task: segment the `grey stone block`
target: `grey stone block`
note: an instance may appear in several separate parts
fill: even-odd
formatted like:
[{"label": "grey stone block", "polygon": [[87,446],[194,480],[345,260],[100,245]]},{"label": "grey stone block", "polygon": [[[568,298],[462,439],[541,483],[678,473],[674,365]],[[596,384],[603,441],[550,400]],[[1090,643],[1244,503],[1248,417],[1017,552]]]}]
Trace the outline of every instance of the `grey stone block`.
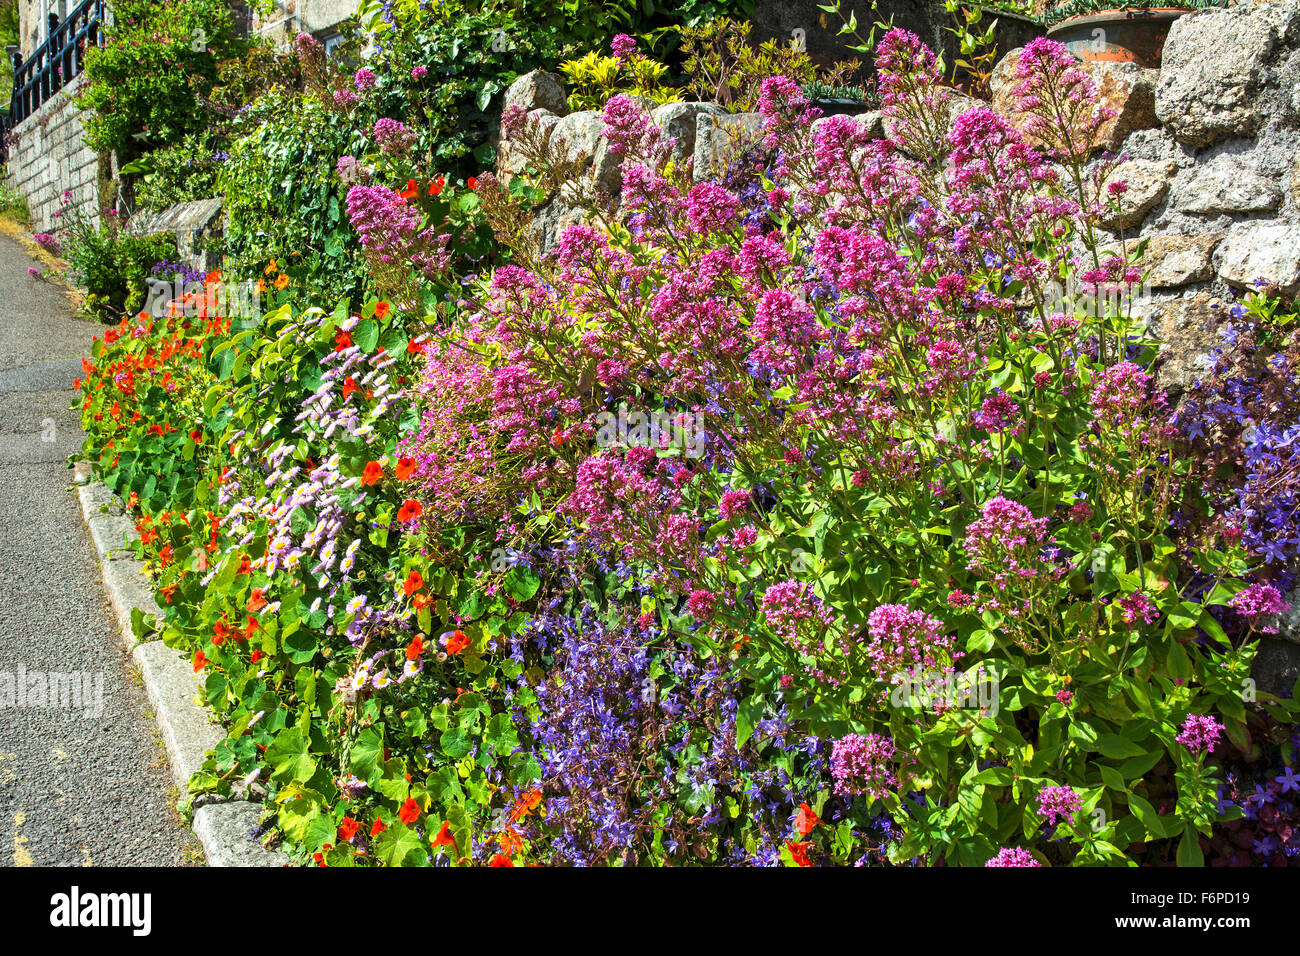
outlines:
[{"label": "grey stone block", "polygon": [[90,482],[78,486],[78,494],[84,518],[88,523],[92,518],[106,515],[123,515],[123,510],[120,501],[105,485],[99,482]]},{"label": "grey stone block", "polygon": [[210,711],[196,703],[197,682],[191,663],[181,652],[166,646],[160,641],[151,641],[137,646],[132,656],[141,670],[146,691],[153,707],[170,761],[173,778],[183,792],[192,773],[200,769],[208,753],[226,736],[210,719]]},{"label": "grey stone block", "polygon": [[205,805],[194,812],[193,829],[205,848],[208,865],[214,867],[269,867],[289,865],[289,860],[282,852],[265,849],[251,834],[259,819],[261,812],[260,805],[241,802]]},{"label": "grey stone block", "polygon": [[87,520],[92,540],[101,559],[105,560],[127,550],[125,541],[135,536],[134,523],[123,514],[92,514]]},{"label": "grey stone block", "polygon": [[107,593],[121,632],[123,641],[129,647],[134,644],[130,620],[132,608],[138,608],[145,614],[157,614],[159,609],[153,597],[152,585],[143,572],[144,562],[129,558],[119,558],[101,562],[101,569]]}]

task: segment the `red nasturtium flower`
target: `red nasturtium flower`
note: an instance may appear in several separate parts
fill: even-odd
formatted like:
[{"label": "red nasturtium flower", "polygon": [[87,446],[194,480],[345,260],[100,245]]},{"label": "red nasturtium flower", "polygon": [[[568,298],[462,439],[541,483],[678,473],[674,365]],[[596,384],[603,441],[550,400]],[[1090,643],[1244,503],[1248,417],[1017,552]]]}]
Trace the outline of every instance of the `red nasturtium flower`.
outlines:
[{"label": "red nasturtium flower", "polygon": [[493,856],[489,863],[489,867],[514,867],[513,863],[508,857],[498,853]]},{"label": "red nasturtium flower", "polygon": [[418,611],[430,605],[433,601],[432,595],[421,593],[417,593],[412,598],[412,606]]},{"label": "red nasturtium flower", "polygon": [[806,836],[823,821],[811,810],[807,803],[801,803],[795,817],[795,829],[802,836]]},{"label": "red nasturtium flower", "polygon": [[390,311],[389,303],[385,300],[382,300],[377,303],[374,315],[378,318],[382,319],[387,317]]},{"label": "red nasturtium flower", "polygon": [[255,613],[268,605],[268,603],[265,598],[263,588],[254,588],[251,593],[248,604],[247,610],[251,613]]},{"label": "red nasturtium flower", "polygon": [[423,654],[425,649],[423,637],[417,633],[413,638],[406,650],[406,656],[408,660],[414,661]]},{"label": "red nasturtium flower", "polygon": [[360,827],[360,825],[358,821],[349,816],[345,816],[337,829],[337,837],[340,842],[349,842],[354,838]]},{"label": "red nasturtium flower", "polygon": [[403,456],[399,458],[395,471],[396,478],[400,481],[406,481],[414,471],[416,467],[416,462],[413,457]]},{"label": "red nasturtium flower", "polygon": [[478,183],[476,177],[470,177],[467,182],[467,187],[472,190],[476,189]]},{"label": "red nasturtium flower", "polygon": [[194,658],[193,665],[194,672],[196,673],[208,666],[209,662],[206,658],[205,653],[201,650],[197,652]]},{"label": "red nasturtium flower", "polygon": [[441,176],[431,181],[428,188],[428,195],[439,195],[443,190],[445,186],[445,178]]},{"label": "red nasturtium flower", "polygon": [[352,376],[346,376],[341,389],[345,401],[349,398],[352,393],[358,390],[359,387]]},{"label": "red nasturtium flower", "polygon": [[227,639],[233,635],[233,630],[223,618],[214,623],[212,641],[213,644],[219,646]]},{"label": "red nasturtium flower", "polygon": [[409,354],[423,354],[423,340],[412,339],[408,341],[407,352]]},{"label": "red nasturtium flower", "polygon": [[335,346],[334,351],[341,351],[352,346],[352,341],[350,332],[343,330],[339,330],[334,337]]},{"label": "red nasturtium flower", "polygon": [[418,187],[414,178],[410,178],[405,189],[401,190],[398,194],[401,198],[406,199],[413,198],[418,195]]},{"label": "red nasturtium flower", "polygon": [[803,867],[807,867],[811,865],[807,854],[810,843],[806,842],[787,842],[786,846],[793,860],[797,866]]},{"label": "red nasturtium flower", "polygon": [[377,836],[386,829],[386,826],[381,819],[376,818],[370,831],[371,839]]},{"label": "red nasturtium flower", "polygon": [[399,819],[405,824],[411,824],[417,819],[420,813],[418,806],[413,798],[408,797],[405,802],[399,810]]},{"label": "red nasturtium flower", "polygon": [[251,655],[250,659],[251,663],[257,663],[266,656],[264,652],[260,650],[254,650]]},{"label": "red nasturtium flower", "polygon": [[382,464],[376,461],[370,461],[365,467],[363,472],[362,481],[363,485],[372,485],[377,483],[383,478],[383,468]]},{"label": "red nasturtium flower", "polygon": [[409,573],[405,581],[403,586],[406,596],[409,597],[424,586],[424,580],[417,570],[412,569]]},{"label": "red nasturtium flower", "polygon": [[445,646],[448,654],[455,655],[469,646],[470,642],[467,636],[461,630],[456,630],[447,638]]},{"label": "red nasturtium flower", "polygon": [[454,850],[458,852],[458,847],[455,839],[452,833],[448,822],[444,821],[435,837],[431,840],[431,848],[436,849],[442,846],[449,846]]},{"label": "red nasturtium flower", "polygon": [[418,520],[422,513],[422,506],[420,502],[414,499],[407,499],[400,508],[397,514],[397,521],[403,523],[409,523]]}]

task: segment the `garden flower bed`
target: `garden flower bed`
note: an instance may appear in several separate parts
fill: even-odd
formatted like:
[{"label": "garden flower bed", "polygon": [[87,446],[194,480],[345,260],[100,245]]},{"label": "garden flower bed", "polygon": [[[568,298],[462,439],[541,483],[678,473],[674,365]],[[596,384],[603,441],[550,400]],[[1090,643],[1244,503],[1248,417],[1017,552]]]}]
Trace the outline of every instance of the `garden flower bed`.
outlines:
[{"label": "garden flower bed", "polygon": [[[1062,307],[1053,285],[1091,289],[1095,304],[1143,279],[1134,256],[1108,251],[1101,225],[1125,193],[1112,160],[1094,160],[1097,89],[1060,44],[1036,39],[1015,61],[1015,124],[982,104],[956,114],[932,53],[913,35],[892,29],[875,49],[886,138],[846,115],[819,119],[801,83],[778,73],[753,84],[756,144],[716,179],[696,179],[643,93],[605,95],[599,116],[603,161],[622,185],[616,204],[550,135],[546,116],[513,106],[501,118],[515,176],[435,174],[409,160],[420,134],[395,115],[372,119],[333,170],[346,201],[318,200],[340,245],[257,260],[269,311],[253,319],[221,309],[222,272],[195,278],[165,310],[127,315],[98,341],[79,381],[88,461],[134,512],[158,607],[141,626],[187,654],[228,734],[190,784],[191,793],[263,800],[263,839],[314,865],[716,864],[1029,866],[1290,863],[1297,858],[1294,699],[1255,686],[1251,662],[1293,588],[1296,403],[1287,390],[1298,356],[1294,305],[1264,293],[1245,298],[1204,382],[1175,403],[1150,372],[1159,345],[1125,308]],[[420,79],[404,61],[397,77],[326,71],[305,113],[357,116],[362,97]],[[579,215],[544,254],[529,227],[535,209],[557,194]],[[232,150],[245,170],[266,125]],[[313,277],[350,298],[313,300]],[[632,38],[618,38],[615,59],[637,63]]]}]

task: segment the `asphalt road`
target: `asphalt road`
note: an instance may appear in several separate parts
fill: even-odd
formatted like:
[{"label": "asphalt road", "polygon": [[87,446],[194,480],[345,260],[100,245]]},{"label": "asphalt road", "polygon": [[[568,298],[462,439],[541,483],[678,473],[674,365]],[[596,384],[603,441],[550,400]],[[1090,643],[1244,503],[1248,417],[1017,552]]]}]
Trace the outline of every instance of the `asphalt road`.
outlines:
[{"label": "asphalt road", "polygon": [[[0,866],[181,865],[195,861],[193,837],[174,810],[165,757],[131,661],[118,637],[66,462],[82,441],[78,415],[69,409],[81,359],[101,327],[73,317],[59,288],[28,277],[32,262],[17,241],[0,234]],[[49,694],[50,680],[66,681]]]}]

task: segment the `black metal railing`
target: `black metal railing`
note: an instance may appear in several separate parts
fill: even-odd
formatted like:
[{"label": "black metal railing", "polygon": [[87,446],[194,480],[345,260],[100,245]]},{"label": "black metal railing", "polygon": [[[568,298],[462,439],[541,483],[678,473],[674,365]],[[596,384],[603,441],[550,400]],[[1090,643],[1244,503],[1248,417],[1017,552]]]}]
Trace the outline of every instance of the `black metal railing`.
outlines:
[{"label": "black metal railing", "polygon": [[29,59],[24,60],[20,52],[12,52],[14,83],[9,112],[5,125],[13,128],[37,111],[41,105],[82,72],[87,47],[102,44],[102,25],[104,16],[105,0],[85,0],[60,22],[56,14],[49,14],[49,29],[46,42],[35,49]]}]

